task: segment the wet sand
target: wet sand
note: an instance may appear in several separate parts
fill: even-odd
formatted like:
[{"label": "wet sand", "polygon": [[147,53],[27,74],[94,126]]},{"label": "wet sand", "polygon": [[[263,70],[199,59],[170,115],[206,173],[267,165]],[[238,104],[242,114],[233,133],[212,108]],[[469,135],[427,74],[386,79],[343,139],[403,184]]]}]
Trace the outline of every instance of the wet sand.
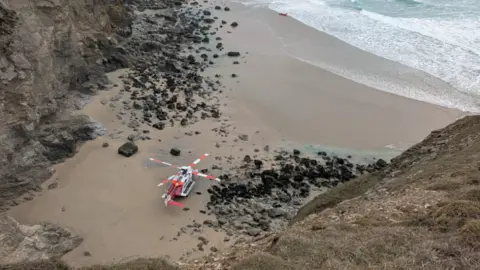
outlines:
[{"label": "wet sand", "polygon": [[[199,165],[198,169],[209,168],[214,164],[221,166],[222,170],[210,170],[210,174],[217,175],[227,171],[231,163],[235,164],[246,154],[255,155],[254,148],[262,149],[268,143],[272,148],[283,145],[324,144],[348,148],[371,149],[402,142],[418,142],[433,129],[443,127],[459,116],[459,112],[385,93],[351,81],[291,57],[283,51],[278,35],[272,33],[268,26],[277,23],[277,14],[261,9],[250,9],[229,3],[233,11],[217,13],[220,19],[239,22],[240,26],[232,30],[228,25],[220,32],[227,51],[239,51],[245,56],[240,59],[221,57],[217,67],[207,70],[207,74],[221,74],[226,85],[224,94],[219,96],[224,114],[220,120],[206,120],[184,128],[170,128],[160,131],[144,126],[152,140],[138,141],[139,152],[129,159],[117,154],[117,149],[131,132],[117,119],[118,107],[111,108],[107,101],[116,96],[122,85],[117,78],[124,70],[109,75],[119,86],[101,93],[82,111],[105,125],[109,134],[124,130],[118,139],[105,136],[84,144],[76,156],[57,166],[55,176],[44,185],[57,182],[59,188],[47,190],[33,200],[13,208],[9,213],[21,223],[54,222],[71,229],[86,239],[79,248],[64,256],[65,260],[74,266],[116,262],[137,257],[169,255],[175,261],[183,254],[196,248],[198,234],[184,233],[177,237],[177,232],[194,220],[201,223],[206,219],[216,219],[200,213],[208,199],[206,189],[211,183],[207,180],[198,181],[192,195],[184,200],[189,211],[171,207],[164,209],[161,197],[164,189],[156,187],[159,182],[174,173],[175,169],[159,166],[145,168],[149,157],[156,157],[181,165],[189,163],[205,152],[212,154]],[[226,234],[205,228],[204,236],[211,241],[204,252],[191,253],[195,256],[207,253],[212,245],[220,249],[228,244],[222,242]],[[303,25],[289,18],[284,18],[286,32],[304,33],[317,41],[331,37],[313,34]],[[229,137],[218,136],[212,129],[223,126],[231,125]],[[172,147],[179,147],[183,154],[175,158],[168,153]],[[236,140],[239,134],[249,134],[249,141]],[[191,131],[201,131],[199,135],[184,135]],[[239,78],[230,78],[231,73],[237,73]],[[232,65],[233,60],[238,60],[240,65]],[[110,147],[102,147],[103,142],[108,142]],[[83,256],[87,250],[92,256]]]},{"label": "wet sand", "polygon": [[[338,56],[336,61],[358,70],[362,64],[368,69],[384,69],[388,76],[397,77],[399,82],[411,83],[421,88],[426,86],[449,88],[447,84],[424,73],[362,51],[339,40],[307,26],[289,17],[284,17],[266,8],[248,8],[242,5],[229,3],[235,12],[216,12],[229,22],[227,26],[219,31],[225,37],[223,42],[228,51],[248,52],[246,58],[239,60],[239,65],[230,64],[236,59],[225,59],[218,69],[210,71],[223,75],[235,98],[242,101],[246,110],[253,112],[273,130],[279,132],[282,137],[302,142],[358,149],[377,149],[390,145],[398,146],[404,148],[422,140],[431,130],[441,128],[465,114],[460,111],[446,108],[402,97],[363,85],[292,57],[296,56],[316,62],[331,64],[332,55]],[[239,22],[239,26],[233,30],[228,26],[232,20]],[[237,74],[239,78],[228,78],[233,73]]]}]

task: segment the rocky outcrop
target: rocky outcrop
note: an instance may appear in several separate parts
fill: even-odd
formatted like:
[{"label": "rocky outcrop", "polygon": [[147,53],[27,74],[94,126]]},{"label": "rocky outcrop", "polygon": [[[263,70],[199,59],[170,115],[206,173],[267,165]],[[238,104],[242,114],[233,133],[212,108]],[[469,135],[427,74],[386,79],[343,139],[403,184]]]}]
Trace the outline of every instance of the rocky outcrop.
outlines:
[{"label": "rocky outcrop", "polygon": [[76,247],[81,244],[82,240],[80,237],[74,235],[67,230],[52,224],[47,223],[30,226],[19,224],[13,219],[4,215],[0,215],[0,264],[7,264],[58,258],[67,252],[72,250]]},{"label": "rocky outcrop", "polygon": [[123,0],[0,0],[0,209],[8,206],[12,199],[30,189],[37,189],[40,183],[52,174],[49,166],[74,154],[78,142],[93,138],[102,133],[101,127],[86,117],[70,117],[69,111],[81,107],[89,95],[109,84],[104,72],[127,66],[129,61],[115,45],[131,34],[131,14],[124,6]]}]

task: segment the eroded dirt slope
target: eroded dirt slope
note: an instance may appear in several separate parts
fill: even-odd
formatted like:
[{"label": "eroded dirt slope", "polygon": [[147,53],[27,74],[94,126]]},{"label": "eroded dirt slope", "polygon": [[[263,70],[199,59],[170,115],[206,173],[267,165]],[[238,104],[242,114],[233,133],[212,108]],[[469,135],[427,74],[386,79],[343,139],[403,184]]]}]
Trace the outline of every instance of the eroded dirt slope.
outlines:
[{"label": "eroded dirt slope", "polygon": [[480,116],[468,116],[440,130],[432,132],[428,137],[393,160],[391,165],[381,171],[337,187],[318,197],[301,209],[289,228],[284,232],[231,251],[220,256],[211,256],[185,267],[189,269],[209,268],[220,269],[323,269],[478,269],[480,265],[479,257],[480,244]]}]

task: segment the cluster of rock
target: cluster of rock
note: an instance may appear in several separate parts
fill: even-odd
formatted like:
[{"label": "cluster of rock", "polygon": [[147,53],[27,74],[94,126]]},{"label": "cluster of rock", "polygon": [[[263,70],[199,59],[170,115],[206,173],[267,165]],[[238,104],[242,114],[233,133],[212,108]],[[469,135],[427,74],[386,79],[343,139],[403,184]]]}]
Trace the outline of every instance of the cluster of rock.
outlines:
[{"label": "cluster of rock", "polygon": [[[211,118],[215,119],[221,117],[220,106],[214,94],[221,93],[220,87],[222,83],[216,78],[209,78],[199,74],[206,68],[214,64],[213,59],[219,57],[220,52],[224,50],[220,37],[215,37],[216,31],[227,22],[223,21],[215,26],[217,18],[212,16],[211,10],[200,8],[198,2],[193,2],[185,8],[179,1],[128,1],[137,14],[132,26],[133,30],[132,38],[118,46],[117,50],[129,55],[131,64],[129,74],[121,77],[124,85],[120,92],[121,96],[110,100],[114,102],[122,98],[121,108],[117,117],[136,133],[127,137],[131,141],[151,139],[140,126],[145,125],[160,130],[170,127],[187,126],[203,119]],[[240,52],[228,52],[222,54],[227,57],[240,57]],[[146,9],[154,10],[150,13],[141,13]],[[210,45],[212,39],[217,41],[215,46]],[[239,24],[235,23],[230,27],[235,27]],[[223,8],[211,7],[218,10]],[[228,11],[229,7],[222,10]]]},{"label": "cluster of rock", "polygon": [[364,165],[354,164],[348,159],[330,156],[323,152],[318,153],[319,158],[304,157],[297,149],[292,152],[280,151],[275,157],[275,162],[269,169],[265,169],[262,160],[252,160],[248,155],[244,159],[245,164],[238,175],[223,175],[219,177],[223,180],[219,185],[211,187],[208,191],[211,199],[207,205],[209,212],[215,214],[217,221],[207,221],[208,225],[215,227],[220,227],[229,231],[240,231],[252,236],[259,236],[262,232],[281,229],[296,213],[313,191],[319,191],[323,188],[330,188],[355,178],[359,175],[376,171],[388,165],[384,160],[380,159],[373,164]]}]

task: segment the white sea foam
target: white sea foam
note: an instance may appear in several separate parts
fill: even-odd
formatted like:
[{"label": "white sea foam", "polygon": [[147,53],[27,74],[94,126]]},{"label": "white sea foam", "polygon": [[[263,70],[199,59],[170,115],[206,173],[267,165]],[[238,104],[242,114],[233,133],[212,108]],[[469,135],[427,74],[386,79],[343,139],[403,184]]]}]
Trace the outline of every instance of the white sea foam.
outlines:
[{"label": "white sea foam", "polygon": [[[416,16],[408,16],[407,12],[394,16],[383,15],[362,8],[361,4],[362,0],[348,1],[357,8],[337,5],[338,0],[274,0],[270,1],[260,0],[249,0],[247,4],[257,4],[266,5],[274,11],[287,13],[298,20],[321,31],[325,32],[361,49],[383,57],[426,72],[445,81],[459,91],[444,90],[440,95],[441,89],[431,93],[427,93],[417,89],[393,89],[387,85],[379,85],[380,81],[375,82],[376,88],[404,96],[440,105],[473,112],[480,112],[480,18],[480,3],[478,3],[478,17],[471,14],[473,8],[467,5],[475,5],[475,2],[464,3],[464,7],[460,5],[462,1],[451,4],[446,1],[444,10],[436,6],[430,10],[426,8],[424,17],[419,16],[421,7],[413,9]],[[373,81],[366,82],[363,74],[351,74],[347,71],[342,71],[342,75],[372,86]],[[376,5],[381,2],[383,10],[391,4],[393,9],[398,9],[398,4],[391,0],[375,0]],[[439,3],[425,0],[421,2]],[[463,10],[470,10],[468,14]]]}]

